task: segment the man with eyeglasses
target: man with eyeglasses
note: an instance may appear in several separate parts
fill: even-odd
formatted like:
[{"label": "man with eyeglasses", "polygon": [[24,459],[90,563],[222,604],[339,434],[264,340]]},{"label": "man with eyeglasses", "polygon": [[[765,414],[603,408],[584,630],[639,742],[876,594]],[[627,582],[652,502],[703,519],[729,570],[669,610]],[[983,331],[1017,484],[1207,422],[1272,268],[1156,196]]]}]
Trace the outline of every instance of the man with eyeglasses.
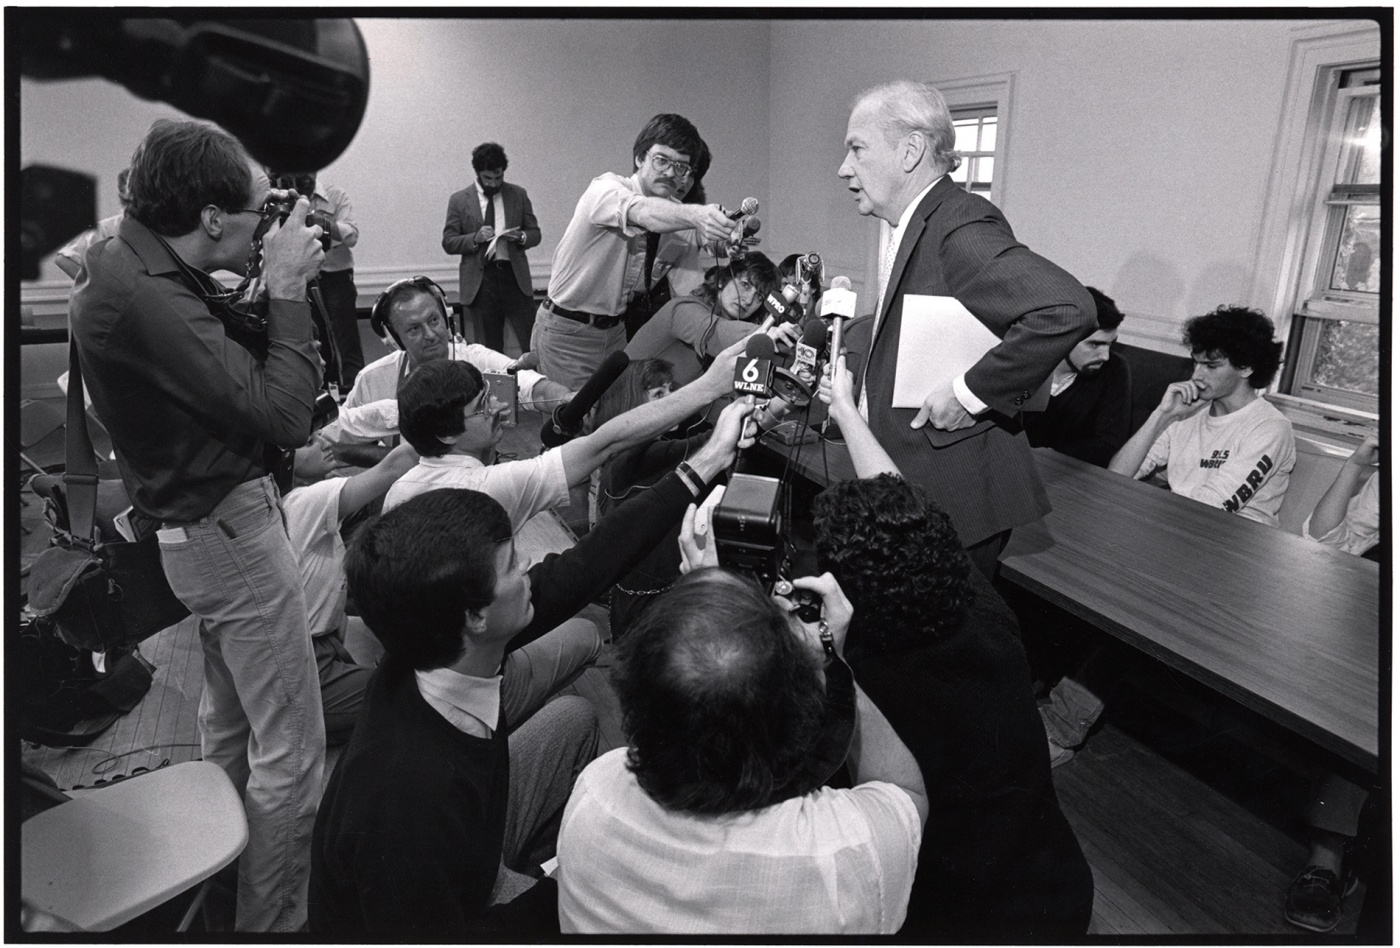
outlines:
[{"label": "man with eyeglasses", "polygon": [[196,618],[204,657],[204,685],[199,717],[203,757],[222,766],[242,793],[250,833],[240,860],[235,925],[238,931],[293,933],[305,925],[311,832],[321,789],[325,739],[306,606],[271,469],[272,447],[295,448],[307,441],[323,367],[314,343],[306,286],[323,262],[319,227],[307,227],[308,200],[301,198],[282,223],[273,222],[261,240],[263,282],[267,290],[266,355],[258,356],[229,333],[209,302],[219,287],[208,274],[247,268],[264,202],[272,193],[264,172],[231,136],[208,124],[162,120],[153,125],[133,156],[128,183],[130,201],[117,234],[90,247],[72,297],[71,323],[84,383],[112,438],[139,535],[157,532],[163,569],[173,591]]},{"label": "man with eyeglasses", "polygon": [[627,338],[622,322],[631,297],[646,293],[698,245],[733,238],[737,225],[715,204],[683,204],[680,199],[689,189],[694,162],[706,149],[695,126],[678,114],[658,114],[649,121],[633,144],[634,173],[628,177],[608,172],[595,178],[582,196],[554,255],[548,293],[537,314],[532,346],[544,375],[571,388],[579,388],[612,352],[623,349]]}]

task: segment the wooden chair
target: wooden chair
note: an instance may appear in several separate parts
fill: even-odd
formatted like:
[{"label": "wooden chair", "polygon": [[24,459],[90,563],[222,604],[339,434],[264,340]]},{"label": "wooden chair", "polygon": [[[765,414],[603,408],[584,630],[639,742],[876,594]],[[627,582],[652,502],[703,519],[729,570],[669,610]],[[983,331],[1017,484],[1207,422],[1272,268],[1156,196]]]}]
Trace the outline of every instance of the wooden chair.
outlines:
[{"label": "wooden chair", "polygon": [[[39,813],[21,825],[21,896],[24,904],[70,930],[104,932],[116,928],[210,878],[240,855],[249,837],[241,798],[222,769],[206,761],[192,761],[157,770],[106,786],[72,793],[72,799]],[[180,922],[178,931],[186,930],[203,901],[203,887]]]}]

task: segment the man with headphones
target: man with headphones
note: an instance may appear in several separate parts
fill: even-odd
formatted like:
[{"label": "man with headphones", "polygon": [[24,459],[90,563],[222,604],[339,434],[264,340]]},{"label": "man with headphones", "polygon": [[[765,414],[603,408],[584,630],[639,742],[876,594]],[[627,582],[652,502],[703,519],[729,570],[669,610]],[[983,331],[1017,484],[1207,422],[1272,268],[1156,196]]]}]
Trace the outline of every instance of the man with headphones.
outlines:
[{"label": "man with headphones", "polygon": [[[449,309],[443,289],[426,276],[416,276],[392,283],[378,298],[371,312],[371,328],[393,351],[362,369],[341,409],[342,418],[323,429],[323,437],[332,444],[355,443],[395,432],[396,422],[389,412],[376,411],[378,425],[357,426],[359,414],[379,408],[373,404],[396,399],[399,385],[416,367],[445,359],[468,362],[484,373],[504,374],[514,367],[514,359],[479,344],[469,344],[456,339],[450,324]],[[570,390],[527,368],[516,372],[521,406],[547,412],[573,397]]]}]

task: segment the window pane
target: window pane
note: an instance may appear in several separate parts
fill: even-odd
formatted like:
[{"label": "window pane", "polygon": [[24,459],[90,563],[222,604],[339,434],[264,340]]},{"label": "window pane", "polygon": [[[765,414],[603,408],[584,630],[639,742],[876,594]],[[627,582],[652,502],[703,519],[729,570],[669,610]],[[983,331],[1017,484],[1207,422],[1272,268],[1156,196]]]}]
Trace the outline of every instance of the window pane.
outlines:
[{"label": "window pane", "polygon": [[988,184],[992,181],[994,158],[990,157],[978,158],[976,172],[974,180],[979,183]]},{"label": "window pane", "polygon": [[955,148],[960,151],[977,151],[977,136],[979,120],[975,119],[954,121],[955,135]]},{"label": "window pane", "polygon": [[1379,293],[1380,259],[1379,244],[1380,210],[1379,205],[1353,205],[1348,207],[1336,255],[1334,269],[1330,285],[1331,289],[1374,293]]},{"label": "window pane", "polygon": [[1380,184],[1380,157],[1381,131],[1377,113],[1378,98],[1374,96],[1360,96],[1352,99],[1345,127],[1346,138],[1338,169],[1337,184]]},{"label": "window pane", "polygon": [[980,150],[991,152],[995,151],[996,143],[997,121],[995,117],[990,117],[984,123]]},{"label": "window pane", "polygon": [[1320,322],[1319,340],[1312,371],[1312,380],[1315,384],[1378,397],[1379,365],[1379,325],[1373,324],[1325,320]]},{"label": "window pane", "polygon": [[953,181],[964,184],[967,180],[969,166],[976,160],[964,159],[961,163],[958,168],[950,172],[950,177]]}]

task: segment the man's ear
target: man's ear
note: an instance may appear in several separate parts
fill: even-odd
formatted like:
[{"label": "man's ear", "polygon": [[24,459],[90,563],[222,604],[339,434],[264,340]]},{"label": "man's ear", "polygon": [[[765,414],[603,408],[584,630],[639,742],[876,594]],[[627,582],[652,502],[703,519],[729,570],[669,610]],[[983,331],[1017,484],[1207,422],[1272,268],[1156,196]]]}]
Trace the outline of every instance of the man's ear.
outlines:
[{"label": "man's ear", "polygon": [[221,240],[224,226],[224,211],[212,205],[208,205],[201,210],[200,217],[201,226],[209,237],[216,241]]},{"label": "man's ear", "polygon": [[903,170],[907,173],[912,172],[929,151],[929,142],[926,136],[921,132],[916,131],[910,133],[904,138],[901,148],[900,156]]},{"label": "man's ear", "polygon": [[440,435],[436,438],[442,443],[448,445],[455,445],[458,439],[458,437],[454,435],[446,436]]},{"label": "man's ear", "polygon": [[483,634],[486,627],[486,620],[483,614],[477,611],[468,609],[465,614],[463,628],[466,636],[474,638]]}]

